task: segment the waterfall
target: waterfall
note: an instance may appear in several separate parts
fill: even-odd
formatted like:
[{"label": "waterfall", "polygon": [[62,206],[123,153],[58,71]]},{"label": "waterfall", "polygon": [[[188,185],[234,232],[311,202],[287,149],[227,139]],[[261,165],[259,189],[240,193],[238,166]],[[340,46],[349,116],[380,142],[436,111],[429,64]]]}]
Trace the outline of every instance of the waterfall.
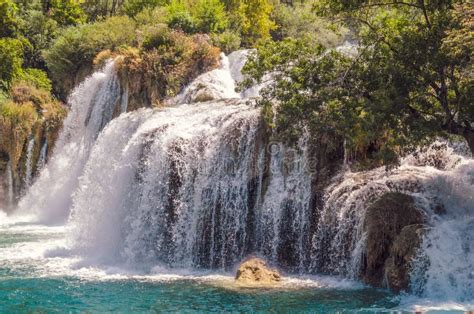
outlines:
[{"label": "waterfall", "polygon": [[43,144],[40,150],[39,156],[37,164],[37,172],[40,173],[40,172],[44,167],[46,163],[48,148],[48,140],[46,139]]},{"label": "waterfall", "polygon": [[13,174],[13,170],[11,160],[9,160],[7,164],[7,171],[6,169],[7,175],[7,208],[9,209],[13,208],[14,204],[14,187]]},{"label": "waterfall", "polygon": [[32,179],[32,155],[35,143],[35,141],[34,137],[31,137],[29,141],[28,140],[26,159],[25,180],[24,178],[25,187],[27,188],[31,185]]},{"label": "waterfall", "polygon": [[[249,51],[241,51],[222,57],[221,67],[200,76],[168,103],[173,105],[159,109],[141,109],[112,118],[115,105],[119,103],[123,113],[126,109],[112,61],[75,89],[69,100],[71,108],[51,158],[20,204],[21,210],[37,212],[42,221],[55,222],[53,218],[69,219],[72,252],[83,259],[84,265],[120,265],[147,271],[156,266],[179,268],[230,270],[248,254],[257,254],[290,273],[330,274],[359,279],[366,239],[363,226],[367,207],[387,192],[400,192],[412,196],[425,215],[428,228],[410,274],[412,290],[420,296],[472,300],[474,205],[474,163],[457,145],[436,143],[430,148],[405,157],[400,167],[387,171],[384,167],[355,173],[341,164],[341,172],[328,174],[333,178],[323,191],[315,183],[321,174],[313,167],[320,162],[308,134],[292,145],[271,142],[260,112],[252,99],[262,86],[236,93],[235,88],[242,79],[241,71]],[[437,205],[445,208],[447,214],[436,213]]]},{"label": "waterfall", "polygon": [[95,140],[102,129],[112,118],[115,106],[120,96],[120,88],[113,61],[109,61],[103,70],[97,72],[89,77],[73,91],[69,98],[68,103],[70,110],[58,139],[52,156],[48,164],[44,167],[39,176],[19,204],[19,212],[36,213],[41,221],[51,223],[63,222],[68,216],[71,203],[71,196],[77,187],[78,181]]},{"label": "waterfall", "polygon": [[[472,238],[474,231],[474,161],[462,152],[458,151],[450,144],[436,142],[426,151],[405,157],[400,167],[388,172],[383,168],[356,173],[348,171],[336,178],[334,183],[328,187],[318,228],[314,235],[310,271],[339,274],[357,279],[361,268],[361,259],[366,239],[363,229],[365,211],[370,203],[385,193],[391,191],[401,192],[413,196],[427,219],[428,230],[424,237],[416,259],[411,264],[411,288],[414,293],[420,296],[438,300],[447,300],[472,301],[474,297],[473,290],[474,280],[474,248]],[[436,208],[444,208],[447,213],[439,213]]]},{"label": "waterfall", "polygon": [[411,277],[412,290],[424,297],[439,300],[457,300],[464,302],[474,302],[474,160],[465,160],[452,171],[439,173],[428,180],[427,184],[438,199],[442,200],[446,213],[442,215],[429,215],[430,231],[426,234],[413,266]]},{"label": "waterfall", "polygon": [[[122,259],[135,264],[160,261],[168,265],[194,267],[222,267],[243,256],[250,221],[247,216],[254,205],[250,197],[252,188],[249,184],[250,179],[258,175],[258,148],[254,144],[260,128],[259,110],[240,102],[222,101],[197,105],[187,105],[155,111],[145,110],[122,116],[111,123],[100,136],[92,153],[74,200],[72,215],[72,224],[77,227],[76,240],[81,250],[100,254],[103,258]],[[108,146],[111,141],[118,144],[112,149]]]}]

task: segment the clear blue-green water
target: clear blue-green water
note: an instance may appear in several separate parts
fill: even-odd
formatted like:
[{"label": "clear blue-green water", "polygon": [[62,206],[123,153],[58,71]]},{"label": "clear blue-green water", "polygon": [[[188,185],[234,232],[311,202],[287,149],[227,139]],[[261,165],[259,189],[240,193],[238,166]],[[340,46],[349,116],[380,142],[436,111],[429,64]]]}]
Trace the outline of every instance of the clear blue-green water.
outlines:
[{"label": "clear blue-green water", "polygon": [[287,278],[281,288],[261,289],[238,288],[233,283],[232,274],[182,272],[168,272],[163,268],[157,267],[146,273],[128,270],[118,267],[99,267],[86,264],[60,247],[67,247],[65,227],[49,227],[25,225],[0,226],[0,313],[45,312],[92,312],[96,313],[111,312],[282,312],[331,313],[375,313],[405,310],[409,311],[413,308],[400,306],[400,298],[384,290],[379,290],[341,279],[328,277],[308,277]]},{"label": "clear blue-green water", "polygon": [[72,278],[13,278],[0,281],[0,310],[6,312],[28,311],[32,310],[52,312],[65,310],[81,312],[85,311],[104,312],[116,311],[125,312],[150,312],[189,311],[220,312],[224,311],[239,312],[326,312],[358,310],[362,313],[369,313],[381,308],[390,308],[396,306],[387,293],[366,289],[351,291],[331,289],[296,289],[292,291],[264,290],[234,290],[222,288],[190,280],[178,280],[166,283],[143,282],[135,280],[124,280],[100,282],[94,281],[83,281]]}]

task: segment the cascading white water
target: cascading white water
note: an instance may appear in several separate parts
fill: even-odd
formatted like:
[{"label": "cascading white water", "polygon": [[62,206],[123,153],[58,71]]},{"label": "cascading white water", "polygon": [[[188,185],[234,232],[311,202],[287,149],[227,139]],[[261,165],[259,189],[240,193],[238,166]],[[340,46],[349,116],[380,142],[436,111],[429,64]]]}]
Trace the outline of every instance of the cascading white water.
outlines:
[{"label": "cascading white water", "polygon": [[[123,116],[113,121],[101,135],[92,153],[79,189],[75,196],[71,222],[78,228],[75,237],[80,249],[99,254],[102,259],[116,260],[120,258],[132,263],[161,262],[176,266],[219,267],[241,255],[246,239],[247,220],[246,216],[250,206],[248,180],[256,174],[255,141],[259,128],[259,110],[238,102],[227,101],[197,105],[188,105],[156,111],[147,110]],[[119,144],[111,151],[107,148],[112,140]],[[109,150],[105,155],[104,149]]]},{"label": "cascading white water", "polygon": [[[400,192],[413,196],[427,218],[428,229],[417,257],[411,266],[411,289],[418,295],[432,299],[443,300],[473,301],[474,269],[474,250],[472,238],[474,231],[474,161],[458,152],[446,143],[435,143],[427,151],[411,155],[404,159],[400,167],[389,172],[382,168],[357,173],[347,172],[328,188],[324,207],[318,229],[314,235],[311,271],[335,273],[357,278],[361,267],[361,259],[366,239],[363,230],[365,210],[371,202],[387,192],[393,191]],[[435,208],[445,208],[446,214],[440,214]]]},{"label": "cascading white water", "polygon": [[291,271],[304,271],[305,267],[304,263],[307,257],[308,248],[306,244],[309,236],[309,224],[311,213],[311,203],[310,199],[312,194],[311,188],[312,172],[307,141],[301,138],[296,148],[292,149],[285,147],[278,143],[270,143],[268,147],[270,158],[268,168],[268,185],[265,193],[258,196],[262,201],[261,208],[257,211],[258,225],[258,249],[264,256]]},{"label": "cascading white water", "polygon": [[35,143],[35,141],[34,137],[30,137],[32,138],[28,141],[27,149],[26,160],[25,178],[24,179],[25,187],[29,187],[31,185],[32,179],[32,156]]},{"label": "cascading white water", "polygon": [[447,212],[441,216],[432,214],[428,216],[430,228],[424,239],[417,258],[413,264],[413,270],[411,276],[411,284],[413,291],[424,297],[439,300],[457,300],[463,302],[474,302],[474,161],[470,159],[463,159],[460,164],[450,171],[439,172],[429,178],[426,182],[432,196],[440,200]]},{"label": "cascading white water", "polygon": [[14,185],[13,178],[13,170],[12,165],[10,159],[7,164],[7,170],[6,168],[7,176],[7,208],[9,209],[13,208],[14,202],[14,188],[13,183]]},{"label": "cascading white water", "polygon": [[[257,252],[293,271],[304,270],[303,260],[307,260],[309,239],[307,229],[310,218],[311,174],[306,163],[309,159],[307,140],[302,140],[294,150],[275,143],[269,146],[265,137],[259,109],[249,105],[245,95],[253,95],[256,89],[237,94],[234,87],[242,80],[241,70],[249,51],[241,51],[222,57],[222,64],[220,68],[200,76],[172,101],[177,106],[157,111],[145,110],[125,115],[113,121],[102,133],[94,147],[74,199],[71,223],[75,227],[74,240],[77,250],[94,262],[115,263],[120,261],[137,266],[151,265],[159,263],[175,267],[216,268],[229,268],[248,254]],[[202,102],[203,90],[208,94],[213,101]],[[182,104],[187,101],[200,103]],[[109,143],[116,143],[112,150]]]},{"label": "cascading white water", "polygon": [[46,163],[48,148],[48,140],[46,139],[40,150],[39,156],[37,164],[37,173],[41,173],[40,172],[44,167]]},{"label": "cascading white water", "polygon": [[[158,110],[144,109],[121,115],[102,129],[112,118],[112,106],[119,99],[120,89],[110,62],[102,72],[96,73],[77,89],[71,98],[71,110],[53,156],[21,204],[21,208],[36,210],[46,222],[56,216],[66,216],[71,206],[72,251],[84,258],[86,264],[123,264],[148,270],[157,265],[180,267],[229,269],[248,254],[254,253],[263,255],[271,262],[290,272],[335,274],[357,278],[361,267],[361,255],[366,241],[362,226],[366,207],[378,197],[389,191],[399,191],[413,196],[427,215],[430,229],[425,236],[417,261],[413,262],[412,287],[420,295],[439,297],[443,294],[456,300],[472,300],[472,262],[474,248],[469,240],[473,230],[473,161],[450,148],[416,154],[405,158],[401,167],[388,172],[383,168],[355,173],[347,171],[338,175],[326,190],[323,209],[315,206],[313,158],[308,138],[304,136],[293,148],[270,142],[261,121],[260,110],[247,102],[259,88],[238,93],[233,89],[242,79],[240,72],[249,51],[242,51],[223,58],[221,68],[202,75],[170,102],[176,106]],[[433,209],[436,204],[444,205],[448,214],[440,216]],[[126,104],[121,103],[122,112],[126,110]]]},{"label": "cascading white water", "polygon": [[49,162],[25,196],[20,202],[18,213],[35,213],[41,222],[52,223],[63,222],[68,217],[72,194],[77,187],[78,179],[82,172],[93,144],[100,131],[112,118],[114,108],[120,95],[120,88],[113,61],[109,61],[102,71],[98,71],[88,78],[73,91],[68,101],[70,111],[65,121],[53,154]]}]

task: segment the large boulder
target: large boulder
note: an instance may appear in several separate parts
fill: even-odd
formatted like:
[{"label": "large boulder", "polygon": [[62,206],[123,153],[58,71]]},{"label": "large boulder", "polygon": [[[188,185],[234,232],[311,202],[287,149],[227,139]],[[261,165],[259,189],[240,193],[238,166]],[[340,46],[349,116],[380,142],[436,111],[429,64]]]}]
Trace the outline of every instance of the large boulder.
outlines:
[{"label": "large boulder", "polygon": [[243,262],[239,267],[237,271],[235,279],[239,284],[250,285],[272,285],[276,284],[281,281],[281,276],[277,270],[270,268],[264,260],[257,258],[253,257]]},{"label": "large boulder", "polygon": [[[406,227],[412,225],[418,225],[423,223],[424,218],[421,210],[417,208],[413,197],[405,194],[394,192],[384,194],[367,209],[363,228],[367,236],[365,251],[363,255],[363,263],[361,274],[363,281],[373,286],[380,287],[387,285],[397,291],[407,288],[408,279],[405,278],[409,261],[404,261],[411,256],[404,246],[410,244],[403,242],[411,237],[413,251],[417,250],[419,243],[419,234],[411,229],[402,234],[402,230]],[[385,282],[386,274],[386,262],[390,267],[390,273],[393,274],[394,282],[390,283]],[[392,256],[395,252],[403,256],[402,260],[397,256]],[[402,269],[395,270],[394,268],[398,265]],[[418,236],[417,241],[412,240]],[[395,279],[401,277],[406,279]],[[400,239],[396,239],[401,235]],[[391,258],[391,261],[386,261]]]}]

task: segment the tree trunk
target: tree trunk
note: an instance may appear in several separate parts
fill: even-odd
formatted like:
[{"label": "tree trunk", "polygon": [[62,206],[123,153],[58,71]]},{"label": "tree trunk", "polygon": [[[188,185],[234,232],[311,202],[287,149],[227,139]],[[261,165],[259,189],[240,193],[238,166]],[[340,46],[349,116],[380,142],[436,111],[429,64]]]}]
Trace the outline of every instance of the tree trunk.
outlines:
[{"label": "tree trunk", "polygon": [[472,130],[467,129],[465,130],[464,131],[462,135],[466,140],[469,146],[472,155],[474,158],[474,131]]}]

